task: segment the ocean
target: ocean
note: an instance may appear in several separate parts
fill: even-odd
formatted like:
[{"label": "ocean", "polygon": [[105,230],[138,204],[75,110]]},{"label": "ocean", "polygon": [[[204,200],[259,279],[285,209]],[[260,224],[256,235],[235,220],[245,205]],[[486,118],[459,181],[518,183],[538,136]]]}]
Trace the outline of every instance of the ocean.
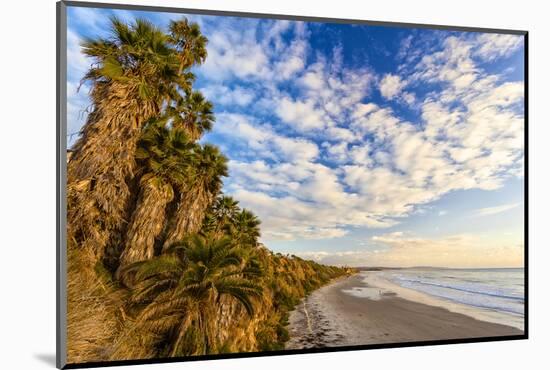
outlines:
[{"label": "ocean", "polygon": [[523,321],[524,313],[524,269],[520,268],[486,269],[446,269],[424,268],[413,268],[415,269],[387,270],[382,272],[383,278],[402,287],[414,290],[442,300],[469,306],[476,309],[492,311],[508,317],[513,321]]}]

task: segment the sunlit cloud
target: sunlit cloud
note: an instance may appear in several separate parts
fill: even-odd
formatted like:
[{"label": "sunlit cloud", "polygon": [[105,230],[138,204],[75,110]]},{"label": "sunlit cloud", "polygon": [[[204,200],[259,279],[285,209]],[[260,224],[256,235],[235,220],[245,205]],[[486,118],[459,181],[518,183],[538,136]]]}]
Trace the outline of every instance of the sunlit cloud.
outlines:
[{"label": "sunlit cloud", "polygon": [[321,263],[354,266],[408,267],[423,266],[465,268],[488,267],[523,267],[523,244],[512,242],[506,244],[493,240],[470,234],[460,234],[437,238],[428,238],[397,232],[374,236],[369,242],[375,247],[359,250],[333,251],[314,251],[298,252],[297,254],[305,258],[313,259]]}]

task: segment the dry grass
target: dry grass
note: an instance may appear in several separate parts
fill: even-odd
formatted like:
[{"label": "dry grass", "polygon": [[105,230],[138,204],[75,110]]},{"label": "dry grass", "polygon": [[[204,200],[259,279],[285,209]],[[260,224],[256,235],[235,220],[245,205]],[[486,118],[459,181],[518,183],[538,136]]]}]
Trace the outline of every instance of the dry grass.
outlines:
[{"label": "dry grass", "polygon": [[92,361],[100,361],[108,359],[113,340],[121,329],[123,317],[122,304],[124,297],[124,291],[116,288],[107,278],[101,278],[102,273],[97,271],[94,267],[95,256],[85,250],[69,247],[68,254],[68,294],[67,319],[68,323],[67,330],[67,354],[69,363],[74,363]]}]

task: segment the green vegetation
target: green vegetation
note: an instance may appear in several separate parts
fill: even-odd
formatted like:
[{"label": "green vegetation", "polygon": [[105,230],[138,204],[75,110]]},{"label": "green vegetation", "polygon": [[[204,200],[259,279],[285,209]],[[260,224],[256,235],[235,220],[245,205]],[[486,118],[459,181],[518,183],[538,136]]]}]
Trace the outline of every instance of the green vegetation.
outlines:
[{"label": "green vegetation", "polygon": [[85,78],[92,83],[91,95],[93,106],[68,164],[68,359],[70,363],[92,361],[177,356],[282,349],[288,337],[286,329],[288,313],[305,295],[336,277],[350,273],[349,269],[325,266],[298,258],[274,254],[259,243],[260,221],[251,211],[240,208],[237,200],[222,194],[222,178],[228,175],[227,158],[214,146],[197,142],[215,121],[212,104],[193,88],[194,75],[189,70],[205,61],[207,40],[197,26],[184,19],[171,23],[168,34],[142,19],[129,26],[113,18],[111,38],[83,42],[83,52],[95,60]]}]

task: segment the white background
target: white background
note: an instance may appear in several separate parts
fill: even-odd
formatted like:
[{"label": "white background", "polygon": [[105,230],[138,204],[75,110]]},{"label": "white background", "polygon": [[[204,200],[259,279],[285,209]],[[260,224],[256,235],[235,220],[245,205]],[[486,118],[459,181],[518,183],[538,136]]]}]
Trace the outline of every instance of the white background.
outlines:
[{"label": "white background", "polygon": [[[0,272],[1,276],[0,305],[0,369],[30,369],[53,368],[55,355],[55,57],[55,0],[10,0],[2,2],[0,56],[0,92],[2,97],[0,115]],[[530,313],[530,340],[520,341],[363,351],[357,352],[287,356],[157,365],[146,365],[153,369],[217,369],[224,370],[316,368],[321,369],[340,369],[353,366],[363,369],[390,369],[402,367],[409,369],[548,369],[549,361],[542,351],[550,349],[550,310],[549,287],[550,255],[546,236],[549,183],[548,166],[550,93],[549,88],[550,21],[544,1],[466,0],[443,1],[413,0],[376,0],[372,1],[342,0],[325,1],[317,0],[201,0],[126,0],[135,4],[299,15],[498,28],[525,29],[529,31],[530,73],[529,187]]]}]

